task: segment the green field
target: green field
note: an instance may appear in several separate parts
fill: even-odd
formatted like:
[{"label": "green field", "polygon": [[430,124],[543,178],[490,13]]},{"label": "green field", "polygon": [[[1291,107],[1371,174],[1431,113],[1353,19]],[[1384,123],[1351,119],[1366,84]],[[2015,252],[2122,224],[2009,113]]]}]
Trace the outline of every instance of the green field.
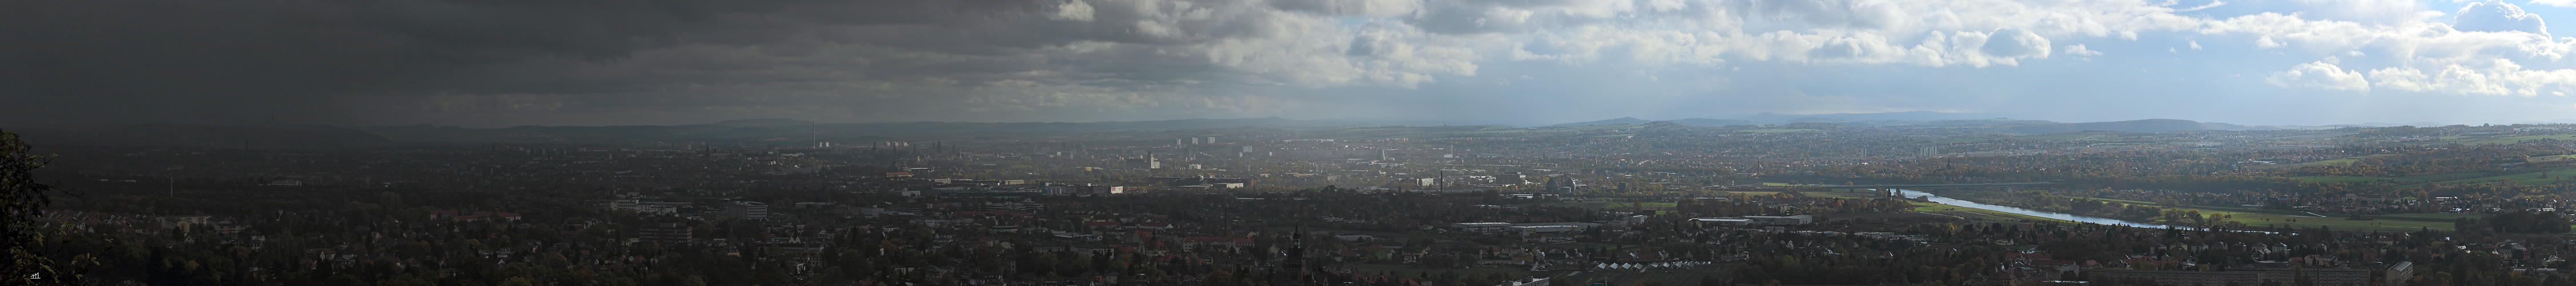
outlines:
[{"label": "green field", "polygon": [[[1854,189],[1835,189],[1834,191],[1816,192],[1800,192],[1803,196],[1814,197],[1855,198],[1879,198],[1884,196],[1876,192],[1866,191],[1851,191]],[[1727,191],[1735,194],[1751,196],[1765,196],[1780,193],[1773,191]],[[1767,186],[1813,186],[1804,184],[1770,183],[1762,183]]]},{"label": "green field", "polygon": [[2576,138],[2576,134],[2564,134],[2560,135],[2537,135],[2515,136],[2456,136],[2442,137],[2435,143],[2428,143],[2426,144],[2456,143],[2466,145],[2491,144],[2512,144],[2526,140],[2548,139],[2569,140],[2572,138]]},{"label": "green field", "polygon": [[2348,176],[2323,176],[2301,177],[2290,177],[2305,182],[2362,182],[2384,180],[2390,180],[2406,184],[2413,184],[2420,183],[2458,180],[2483,177],[2485,173],[2455,173],[2451,174],[2424,175],[2397,177],[2370,177]]},{"label": "green field", "polygon": [[2182,207],[2178,209],[2197,210],[2204,216],[2215,213],[2232,215],[2228,220],[2243,223],[2250,226],[2267,227],[2286,226],[2303,228],[2326,227],[2350,230],[2365,230],[2382,229],[2389,230],[2425,228],[2449,230],[2454,225],[2446,220],[2442,222],[2432,222],[2412,220],[2399,220],[2406,217],[2366,216],[2375,219],[2365,221],[2349,220],[2347,215],[2338,216],[2333,214],[2319,213],[2328,217],[2313,217],[2302,214],[2298,215],[2277,214],[2270,212],[2253,212],[2190,207]]},{"label": "green field", "polygon": [[2363,182],[2386,180],[2392,180],[2392,178],[2382,177],[2335,176],[2311,176],[2307,177],[2290,177],[2296,179],[2304,183],[2317,183],[2321,182],[2340,183]]},{"label": "green field", "polygon": [[2527,161],[2536,163],[2541,162],[2552,162],[2556,161],[2576,159],[2576,154],[2569,155],[2542,156],[2525,158]]},{"label": "green field", "polygon": [[2307,177],[2291,177],[2302,182],[2361,182],[2386,181],[2403,184],[2399,187],[2410,187],[2430,183],[2449,184],[2453,185],[2498,183],[2511,182],[2526,185],[2546,185],[2572,182],[2576,182],[2576,167],[2556,167],[2540,172],[2491,176],[2486,172],[2444,174],[2396,177],[2317,176]]},{"label": "green field", "polygon": [[2478,177],[2443,181],[2437,181],[2442,184],[2481,184],[2511,182],[2527,185],[2547,185],[2575,181],[2572,177],[2576,177],[2576,167],[2559,167],[2550,168],[2546,171],[2511,175]]},{"label": "green field", "polygon": [[1801,192],[1801,194],[1811,197],[1853,198],[1878,198],[1887,197],[1882,193],[1867,191],[1859,192]]},{"label": "green field", "polygon": [[2307,165],[2330,166],[2349,166],[2365,158],[2383,156],[2393,156],[2396,154],[2376,154],[2369,155],[2318,161],[2293,164],[2291,165]]},{"label": "green field", "polygon": [[[2481,215],[2426,213],[2383,215],[2365,215],[2373,220],[2362,221],[2348,220],[2350,214],[2324,213],[2315,213],[2327,217],[2313,217],[2304,212],[2186,205],[2174,209],[2197,210],[2204,216],[2215,213],[2232,215],[2228,220],[2243,223],[2250,226],[2267,227],[2287,226],[2305,228],[2322,227],[2339,228],[2349,230],[2364,230],[2383,229],[2387,230],[2424,228],[2448,230],[2452,228],[2451,220],[2461,217],[2477,217]],[[2154,203],[2139,201],[2096,198],[2090,199],[2148,205]]]},{"label": "green field", "polygon": [[2374,217],[2408,218],[2428,220],[2445,221],[2451,221],[2458,218],[2478,218],[2485,215],[2473,214],[2460,214],[2438,213],[2412,213],[2410,214],[2397,214],[2373,216]]}]

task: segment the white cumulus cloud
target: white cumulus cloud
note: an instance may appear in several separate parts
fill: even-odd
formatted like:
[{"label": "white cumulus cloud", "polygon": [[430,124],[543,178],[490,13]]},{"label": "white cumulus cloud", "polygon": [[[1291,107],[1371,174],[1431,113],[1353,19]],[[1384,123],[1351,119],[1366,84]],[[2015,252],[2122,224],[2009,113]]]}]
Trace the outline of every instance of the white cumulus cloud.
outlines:
[{"label": "white cumulus cloud", "polygon": [[2460,10],[2455,19],[2455,28],[2464,31],[2474,31],[2497,32],[2515,31],[2546,35],[2548,34],[2545,22],[2540,15],[2527,12],[2517,6],[2494,0],[2484,2],[2472,3]]},{"label": "white cumulus cloud", "polygon": [[2290,87],[2313,88],[2329,90],[2361,91],[2366,92],[2370,90],[2370,84],[2360,71],[2347,71],[2336,65],[2325,61],[2318,61],[2294,66],[2289,70],[2276,72],[2266,78],[2266,82],[2277,86]]},{"label": "white cumulus cloud", "polygon": [[2092,50],[2082,44],[2077,44],[2073,45],[2068,45],[2063,48],[2065,54],[2081,56],[2093,56],[2102,55],[2101,52]]},{"label": "white cumulus cloud", "polygon": [[2374,85],[2393,89],[2479,95],[2535,96],[2544,92],[2564,92],[2576,86],[2576,69],[2531,70],[2508,60],[2496,59],[2479,66],[2457,64],[2442,66],[2440,70],[2431,72],[2409,67],[2396,67],[2372,70],[2369,77],[2379,79]]}]

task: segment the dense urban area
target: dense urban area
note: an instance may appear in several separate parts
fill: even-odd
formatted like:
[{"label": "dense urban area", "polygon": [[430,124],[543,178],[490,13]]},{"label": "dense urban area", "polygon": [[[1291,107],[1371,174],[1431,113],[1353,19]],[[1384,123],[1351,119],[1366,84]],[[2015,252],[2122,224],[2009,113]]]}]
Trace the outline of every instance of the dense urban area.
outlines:
[{"label": "dense urban area", "polygon": [[214,136],[183,144],[48,144],[41,131],[22,134],[47,163],[35,177],[54,188],[36,248],[58,261],[95,261],[71,278],[98,285],[494,286],[1081,285],[1665,286],[1708,285],[2066,285],[2330,286],[2576,285],[2576,240],[2567,236],[2576,163],[2576,124],[2204,129],[2149,132],[1952,120],[1896,124],[1806,122],[1765,125],[1689,125],[1666,121],[1578,126],[1238,126],[1013,134],[998,132],[869,135],[781,132],[682,140],[593,140],[596,134],[537,128],[373,127],[339,130],[397,143],[356,146],[291,146]]}]

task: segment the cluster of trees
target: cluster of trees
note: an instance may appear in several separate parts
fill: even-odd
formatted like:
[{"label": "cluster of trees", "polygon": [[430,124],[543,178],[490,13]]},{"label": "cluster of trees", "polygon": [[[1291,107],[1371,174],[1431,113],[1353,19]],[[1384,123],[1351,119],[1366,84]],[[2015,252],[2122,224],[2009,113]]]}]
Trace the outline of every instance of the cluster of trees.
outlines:
[{"label": "cluster of trees", "polygon": [[2295,189],[2300,182],[2296,179],[2258,174],[2226,174],[2222,175],[2175,175],[2130,177],[2117,175],[2089,177],[2067,180],[2063,184],[2070,187],[2092,189],[2104,188],[2117,189],[2155,189],[2188,190],[2229,193],[2249,193],[2262,191]]},{"label": "cluster of trees", "polygon": [[[1941,283],[1956,285],[1994,268],[2003,250],[1986,245],[1928,247],[1911,242],[1875,239],[1852,235],[1736,232],[1702,234],[1702,239],[1724,247],[1709,249],[1717,253],[1739,253],[1748,257],[1744,264],[1731,270],[1736,283],[1870,285]],[[1947,238],[1994,237],[2031,235],[2027,232],[2009,235],[1985,230],[1985,225],[1935,224],[1918,224],[1939,230],[1930,235]]]},{"label": "cluster of trees", "polygon": [[2495,214],[2482,219],[2472,218],[2462,218],[2455,220],[2455,229],[2463,231],[2487,231],[2501,233],[2567,233],[2570,229],[2568,221],[2560,215],[2554,212],[2538,212],[2522,210]]},{"label": "cluster of trees", "polygon": [[1907,212],[1917,206],[1911,202],[1902,200],[1881,198],[1840,198],[1802,197],[1791,195],[1760,196],[1760,202],[1746,199],[1751,197],[1725,198],[1692,198],[1676,200],[1675,211],[1681,213],[1701,216],[1724,217],[1772,214],[1784,211],[1765,206],[1762,202],[1800,201],[1810,203],[1810,207],[1797,211],[1801,213],[1874,213]]},{"label": "cluster of trees", "polygon": [[97,256],[67,252],[64,243],[49,243],[47,237],[59,238],[68,233],[61,229],[38,222],[35,218],[43,216],[55,187],[36,181],[35,172],[48,164],[48,156],[34,154],[32,146],[26,144],[13,132],[0,129],[0,260],[0,274],[0,285],[83,285],[83,271],[97,264]]},{"label": "cluster of trees", "polygon": [[1985,256],[2001,256],[1988,249],[1954,252],[1926,249],[1885,252],[1898,256],[1894,258],[1883,258],[1844,256],[1804,257],[1786,254],[1757,256],[1749,260],[1737,272],[1739,282],[1761,281],[1767,285],[1788,284],[1873,285],[1935,283],[1942,285],[1954,285],[1965,284],[1969,278],[1996,264]]},{"label": "cluster of trees", "polygon": [[2489,171],[2501,170],[2503,164],[2527,162],[2525,158],[2536,155],[2555,155],[2576,153],[2576,149],[2557,144],[2527,144],[2466,146],[2455,144],[2437,146],[2388,146],[2377,150],[2381,155],[2361,157],[2351,164],[2344,166],[2307,166],[2285,172],[2289,176],[2348,176],[2391,177]]},{"label": "cluster of trees", "polygon": [[1736,199],[1692,198],[1676,201],[1675,210],[1680,213],[1695,214],[1705,216],[1739,216],[1767,214],[1775,211],[1759,203],[1743,202]]},{"label": "cluster of trees", "polygon": [[1907,212],[1917,206],[1911,202],[1902,200],[1879,198],[1858,199],[1836,198],[1825,198],[1817,205],[1825,210],[1807,210],[1808,213],[1830,212],[1835,213],[1874,213]]}]

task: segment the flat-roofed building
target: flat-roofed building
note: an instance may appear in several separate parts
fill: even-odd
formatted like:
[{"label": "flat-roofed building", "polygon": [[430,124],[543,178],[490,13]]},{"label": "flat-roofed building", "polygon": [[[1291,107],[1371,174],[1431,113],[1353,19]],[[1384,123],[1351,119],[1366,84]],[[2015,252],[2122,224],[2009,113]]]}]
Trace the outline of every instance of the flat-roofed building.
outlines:
[{"label": "flat-roofed building", "polygon": [[693,227],[682,226],[675,223],[663,223],[652,226],[640,227],[635,230],[635,239],[640,242],[675,243],[689,243],[693,237]]},{"label": "flat-roofed building", "polygon": [[1740,218],[1695,218],[1690,220],[1702,227],[1723,226],[1744,226],[1753,224],[1753,220]]},{"label": "flat-roofed building", "polygon": [[733,219],[754,220],[764,220],[768,218],[768,206],[766,203],[747,201],[733,201],[727,203],[725,206],[727,214]]},{"label": "flat-roofed building", "polygon": [[1472,223],[1452,223],[1449,227],[1463,231],[1484,232],[1496,231],[1514,225],[1510,223],[1498,222],[1474,222]]},{"label": "flat-roofed building", "polygon": [[1531,226],[1515,226],[1509,227],[1513,232],[1523,235],[1550,234],[1567,233],[1582,231],[1585,227],[1569,225],[1535,225]]}]

